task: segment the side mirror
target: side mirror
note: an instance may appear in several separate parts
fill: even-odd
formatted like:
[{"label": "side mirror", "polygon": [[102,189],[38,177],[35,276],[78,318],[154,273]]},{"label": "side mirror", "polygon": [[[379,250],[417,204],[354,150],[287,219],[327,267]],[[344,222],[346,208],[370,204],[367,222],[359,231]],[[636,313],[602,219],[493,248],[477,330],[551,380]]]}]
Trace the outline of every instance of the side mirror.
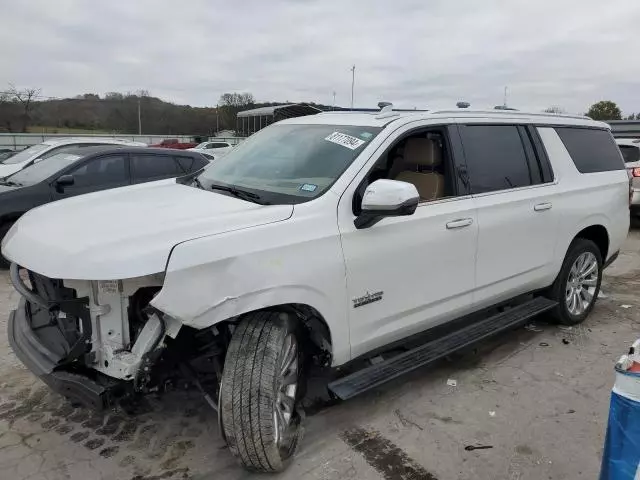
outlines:
[{"label": "side mirror", "polygon": [[63,175],[57,179],[54,183],[56,187],[56,189],[60,192],[64,190],[64,187],[66,187],[74,185],[75,181],[73,175]]},{"label": "side mirror", "polygon": [[416,187],[410,183],[394,180],[381,179],[374,182],[367,187],[363,196],[361,208],[361,214],[354,220],[354,224],[357,229],[361,229],[370,227],[385,217],[394,216],[405,216],[412,215],[415,211],[418,205],[420,197]]}]

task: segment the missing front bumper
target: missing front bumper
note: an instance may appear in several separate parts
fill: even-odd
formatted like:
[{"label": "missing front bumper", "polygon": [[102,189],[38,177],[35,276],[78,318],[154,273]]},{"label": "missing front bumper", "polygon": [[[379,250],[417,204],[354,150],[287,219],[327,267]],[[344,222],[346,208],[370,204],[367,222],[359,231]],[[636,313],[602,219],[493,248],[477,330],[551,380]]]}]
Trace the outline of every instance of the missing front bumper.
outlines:
[{"label": "missing front bumper", "polygon": [[59,365],[65,360],[65,355],[57,352],[45,345],[32,328],[29,319],[27,302],[22,297],[17,309],[11,312],[8,324],[8,339],[11,347],[18,358],[28,369],[36,375],[54,391],[68,398],[71,402],[81,404],[92,409],[101,410],[110,406],[115,398],[114,393],[122,386],[117,382],[98,382],[86,375],[79,373],[60,369]]},{"label": "missing front bumper", "polygon": [[27,304],[24,298],[21,298],[17,309],[11,312],[8,324],[8,337],[9,343],[15,354],[26,367],[38,376],[49,375],[63,358],[61,354],[52,350],[43,343],[31,327],[27,314]]}]

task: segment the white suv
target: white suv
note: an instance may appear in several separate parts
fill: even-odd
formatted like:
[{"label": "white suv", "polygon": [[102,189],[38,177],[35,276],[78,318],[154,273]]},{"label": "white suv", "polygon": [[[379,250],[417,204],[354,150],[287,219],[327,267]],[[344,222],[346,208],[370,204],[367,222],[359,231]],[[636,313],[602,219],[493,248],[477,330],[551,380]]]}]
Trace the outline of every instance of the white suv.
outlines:
[{"label": "white suv", "polygon": [[300,400],[310,364],[341,368],[328,388],[343,400],[491,335],[520,325],[547,310],[562,324],[576,324],[587,318],[597,298],[603,269],[616,258],[629,227],[629,182],[622,158],[607,125],[587,118],[491,111],[395,112],[388,106],[376,113],[327,113],[285,120],[261,130],[197,176],[116,189],[55,202],[26,213],[5,236],[1,253],[12,262],[11,279],[24,298],[9,320],[9,341],[20,360],[53,388],[72,399],[101,408],[122,396],[160,390],[169,376],[181,372],[202,388],[210,405],[218,410],[221,429],[231,450],[247,468],[263,471],[281,471],[292,457],[300,438]]},{"label": "white suv", "polygon": [[69,147],[74,147],[74,150],[82,146],[90,147],[100,145],[148,146],[144,143],[131,141],[114,138],[104,137],[70,137],[68,138],[61,138],[49,139],[39,144],[31,146],[0,162],[0,178],[6,177],[21,170],[26,167],[32,164],[61,153],[65,153],[65,149]]}]

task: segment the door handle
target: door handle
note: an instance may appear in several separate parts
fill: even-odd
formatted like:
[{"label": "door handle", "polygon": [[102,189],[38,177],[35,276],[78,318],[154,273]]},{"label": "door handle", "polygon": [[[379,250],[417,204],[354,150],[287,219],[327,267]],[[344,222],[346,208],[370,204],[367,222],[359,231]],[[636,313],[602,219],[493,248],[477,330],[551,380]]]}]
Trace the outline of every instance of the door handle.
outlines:
[{"label": "door handle", "polygon": [[473,219],[471,218],[462,218],[464,219],[459,219],[446,223],[446,228],[449,229],[454,229],[461,228],[469,226],[473,223]]},{"label": "door handle", "polygon": [[535,211],[543,211],[548,210],[552,208],[552,203],[541,203],[535,205],[534,208]]}]

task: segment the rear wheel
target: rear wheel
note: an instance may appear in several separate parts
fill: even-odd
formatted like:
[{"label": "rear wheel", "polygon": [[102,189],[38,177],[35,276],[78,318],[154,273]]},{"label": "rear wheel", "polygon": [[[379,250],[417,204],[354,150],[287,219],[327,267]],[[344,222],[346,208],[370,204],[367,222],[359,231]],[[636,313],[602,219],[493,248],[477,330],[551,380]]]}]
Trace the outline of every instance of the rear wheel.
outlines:
[{"label": "rear wheel", "polygon": [[265,311],[250,314],[244,317],[233,334],[226,357],[220,390],[220,421],[224,436],[231,451],[245,467],[251,470],[265,472],[277,472],[283,470],[292,458],[302,435],[301,419],[296,407],[299,391],[299,375],[301,367],[301,356],[295,324],[286,313]]},{"label": "rear wheel", "polygon": [[558,302],[558,306],[554,309],[553,314],[558,322],[565,325],[575,325],[584,321],[594,307],[600,289],[603,262],[600,250],[593,241],[577,237],[570,246],[561,270],[549,292],[548,297]]}]

